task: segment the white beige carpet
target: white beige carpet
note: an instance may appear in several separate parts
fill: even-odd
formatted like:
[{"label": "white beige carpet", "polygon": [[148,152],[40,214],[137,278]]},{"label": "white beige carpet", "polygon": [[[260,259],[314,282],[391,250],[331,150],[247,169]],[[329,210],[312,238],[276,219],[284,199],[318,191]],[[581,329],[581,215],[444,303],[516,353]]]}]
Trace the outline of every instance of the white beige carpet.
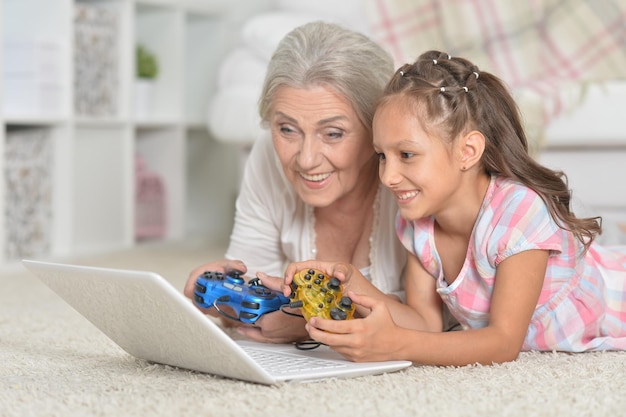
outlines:
[{"label": "white beige carpet", "polygon": [[[499,366],[474,366],[447,368],[416,366],[397,373],[359,378],[270,387],[235,381],[144,362],[130,357],[20,266],[0,271],[0,416],[238,416],[334,416],[579,416],[626,416],[626,353],[618,352],[578,354],[544,353],[523,353],[517,361]],[[221,249],[192,242],[178,245],[147,245],[133,250],[70,260],[77,263],[105,266],[154,270],[169,279],[177,288],[181,288],[190,269],[203,261],[221,257]]]}]

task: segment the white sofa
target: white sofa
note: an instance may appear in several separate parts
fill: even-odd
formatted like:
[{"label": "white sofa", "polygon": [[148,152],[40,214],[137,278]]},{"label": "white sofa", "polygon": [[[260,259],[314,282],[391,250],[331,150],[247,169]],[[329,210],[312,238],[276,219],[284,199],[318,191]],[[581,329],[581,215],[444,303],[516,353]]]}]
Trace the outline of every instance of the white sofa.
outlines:
[{"label": "white sofa", "polygon": [[[267,63],[281,38],[292,29],[307,22],[321,19],[336,22],[371,36],[364,0],[274,0],[272,8],[249,18],[243,23],[239,45],[229,53],[220,67],[217,90],[210,104],[207,117],[208,128],[217,141],[241,145],[242,150],[242,165],[249,147],[262,132],[257,106]],[[550,122],[545,133],[545,141],[539,157],[540,161],[551,167],[562,169],[567,173],[576,198],[585,202],[591,213],[600,213],[611,223],[626,223],[626,184],[622,180],[626,175],[626,120],[623,109],[626,102],[626,79],[591,86],[586,92],[581,103],[570,112],[565,113]],[[624,237],[613,233],[611,237],[604,235],[603,240],[625,242]]]},{"label": "white sofa", "polygon": [[[626,152],[626,79],[590,85],[583,96],[581,103],[568,112],[562,114],[551,122],[546,129],[544,147],[539,158],[541,162],[551,167],[564,170],[568,176],[574,195],[605,217],[607,224],[614,222],[626,225]],[[603,238],[608,241],[615,241],[614,236],[607,236]],[[618,243],[626,243],[621,235]],[[605,227],[607,233],[611,233],[611,227]]]}]

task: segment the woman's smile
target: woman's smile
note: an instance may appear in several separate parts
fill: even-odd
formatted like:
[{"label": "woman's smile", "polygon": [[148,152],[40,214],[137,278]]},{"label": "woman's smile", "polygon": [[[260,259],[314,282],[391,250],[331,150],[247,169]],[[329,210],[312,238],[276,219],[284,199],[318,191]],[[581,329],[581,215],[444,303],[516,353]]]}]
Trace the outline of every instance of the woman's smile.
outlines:
[{"label": "woman's smile", "polygon": [[312,182],[321,182],[326,179],[330,177],[332,174],[332,172],[315,174],[308,174],[300,171],[300,175],[304,180]]}]

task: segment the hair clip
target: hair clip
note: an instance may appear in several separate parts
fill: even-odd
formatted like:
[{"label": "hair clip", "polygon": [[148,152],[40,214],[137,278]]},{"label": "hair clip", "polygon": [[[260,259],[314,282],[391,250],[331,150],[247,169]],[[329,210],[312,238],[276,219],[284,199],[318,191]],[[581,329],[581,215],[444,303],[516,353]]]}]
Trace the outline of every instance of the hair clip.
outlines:
[{"label": "hair clip", "polygon": [[479,77],[479,73],[475,71],[473,73],[476,77],[477,80]]},{"label": "hair clip", "polygon": [[451,60],[452,59],[451,55],[448,54],[447,57],[448,55],[448,60]]},{"label": "hair clip", "polygon": [[441,87],[440,90],[440,92],[445,92],[446,90],[446,88],[445,87]]},{"label": "hair clip", "polygon": [[465,93],[468,93],[469,89],[468,91],[468,87],[464,86],[462,88],[464,89]]},{"label": "hair clip", "polygon": [[433,64],[436,65],[437,65],[438,61],[435,59],[433,59]]},{"label": "hair clip", "polygon": [[405,74],[404,71],[400,70],[399,72],[402,77],[404,77]]}]

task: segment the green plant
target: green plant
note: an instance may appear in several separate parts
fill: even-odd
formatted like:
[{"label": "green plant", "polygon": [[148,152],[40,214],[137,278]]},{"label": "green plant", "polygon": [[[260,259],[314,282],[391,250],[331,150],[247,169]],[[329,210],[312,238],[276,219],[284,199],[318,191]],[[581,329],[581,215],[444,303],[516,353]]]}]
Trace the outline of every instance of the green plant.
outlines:
[{"label": "green plant", "polygon": [[136,49],[136,55],[137,77],[141,78],[154,79],[158,75],[159,69],[157,59],[155,54],[143,46],[139,44]]}]

